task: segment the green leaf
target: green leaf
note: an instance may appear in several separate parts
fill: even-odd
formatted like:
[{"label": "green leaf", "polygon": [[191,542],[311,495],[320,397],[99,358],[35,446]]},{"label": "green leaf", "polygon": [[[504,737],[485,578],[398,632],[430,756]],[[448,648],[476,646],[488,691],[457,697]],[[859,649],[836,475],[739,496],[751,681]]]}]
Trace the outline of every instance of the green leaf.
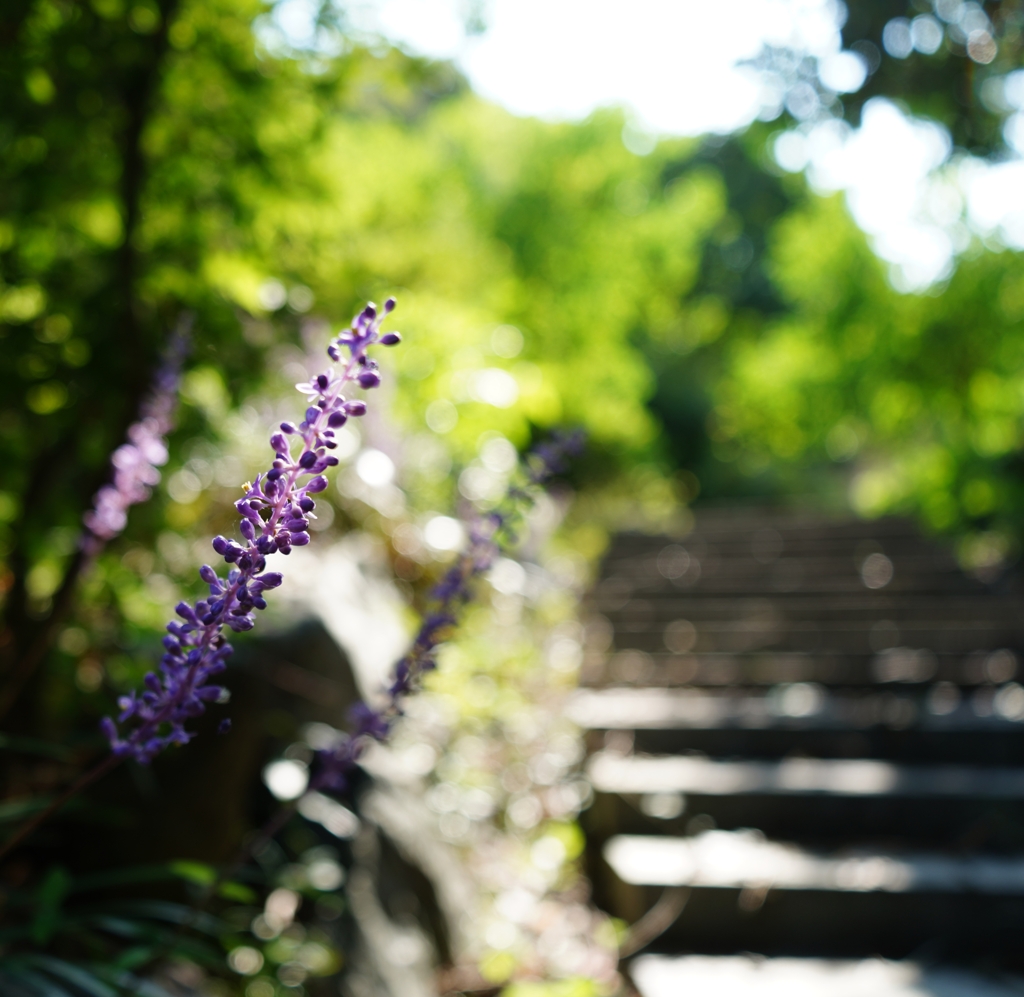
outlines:
[{"label": "green leaf", "polygon": [[226,899],[235,901],[246,904],[252,904],[256,902],[258,897],[255,891],[248,887],[240,883],[233,881],[228,881],[221,884],[217,891],[218,895]]},{"label": "green leaf", "polygon": [[87,970],[81,967],[57,958],[43,955],[31,956],[31,961],[45,970],[50,974],[68,982],[82,990],[92,997],[118,997],[116,991],[108,986]]},{"label": "green leaf", "polygon": [[144,946],[140,945],[127,948],[118,955],[115,965],[120,969],[125,970],[130,970],[145,963],[151,959],[158,949],[152,946]]},{"label": "green leaf", "polygon": [[61,867],[55,867],[48,874],[42,883],[37,893],[38,905],[31,932],[33,940],[42,946],[52,937],[59,923],[62,904],[69,888],[71,880],[67,871]]},{"label": "green leaf", "polygon": [[109,916],[95,917],[94,923],[99,929],[123,938],[132,939],[143,937],[152,933],[151,926],[124,918]]},{"label": "green leaf", "polygon": [[203,886],[210,886],[216,881],[216,872],[214,868],[206,864],[185,860],[172,863],[170,867],[173,874],[190,882]]},{"label": "green leaf", "polygon": [[166,901],[150,900],[122,902],[110,905],[108,909],[115,913],[139,916],[178,925],[185,925],[206,934],[215,936],[220,934],[224,927],[220,920],[208,914],[196,911],[191,907]]},{"label": "green leaf", "polygon": [[[6,997],[73,997],[68,990],[64,989],[40,974],[26,968],[15,965],[9,965],[6,970],[0,973],[0,985]],[[8,984],[10,980],[20,981],[23,985],[16,990]]]},{"label": "green leaf", "polygon": [[134,994],[140,997],[176,997],[172,993],[152,981],[138,978],[129,972],[105,973],[118,986],[130,994]]}]

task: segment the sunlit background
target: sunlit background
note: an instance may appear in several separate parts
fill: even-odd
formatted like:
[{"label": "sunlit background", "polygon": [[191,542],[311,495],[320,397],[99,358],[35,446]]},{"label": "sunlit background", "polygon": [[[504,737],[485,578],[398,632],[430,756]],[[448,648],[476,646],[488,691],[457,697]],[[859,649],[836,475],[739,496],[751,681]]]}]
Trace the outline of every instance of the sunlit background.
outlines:
[{"label": "sunlit background", "polygon": [[[774,121],[785,108],[799,125],[774,138],[773,158],[784,171],[806,172],[812,188],[823,193],[843,190],[855,221],[871,236],[874,250],[891,265],[890,276],[899,290],[922,291],[945,279],[974,235],[1014,248],[1024,247],[1024,178],[1018,160],[1024,149],[1024,77],[1012,74],[986,84],[981,97],[992,110],[1006,117],[1007,161],[992,163],[953,148],[949,133],[935,122],[920,122],[891,100],[876,99],[854,129],[832,112],[828,97],[859,91],[879,53],[843,50],[840,31],[846,19],[846,6],[831,0],[750,0],[730,5],[727,25],[715,5],[673,0],[647,0],[624,7],[621,3],[480,1],[467,20],[467,0],[382,0],[352,5],[348,13],[355,30],[432,58],[453,59],[478,93],[515,113],[553,120],[580,120],[600,107],[623,107],[631,113],[623,141],[640,155],[652,149],[657,136],[727,134],[758,120]],[[988,17],[977,4],[958,3],[890,21],[882,43],[887,55],[904,60],[915,52],[934,55],[949,31],[953,37],[992,30]],[[287,0],[276,7],[265,38],[316,48],[315,5],[308,0]],[[787,64],[765,72],[757,58],[767,46],[787,51]],[[974,46],[981,65],[994,58],[981,39]],[[799,77],[813,72],[826,93]]]}]

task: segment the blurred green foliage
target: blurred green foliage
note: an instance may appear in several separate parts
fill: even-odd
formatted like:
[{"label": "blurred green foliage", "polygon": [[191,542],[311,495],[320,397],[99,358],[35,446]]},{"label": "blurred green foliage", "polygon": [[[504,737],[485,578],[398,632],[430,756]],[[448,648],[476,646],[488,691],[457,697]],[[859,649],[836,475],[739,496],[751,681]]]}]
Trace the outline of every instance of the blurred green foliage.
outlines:
[{"label": "blurred green foliage", "polygon": [[964,531],[992,524],[1019,535],[1023,527],[1020,455],[1024,412],[1024,338],[1024,270],[1018,253],[977,250],[963,261],[946,287],[932,294],[901,295],[885,279],[884,269],[846,214],[839,198],[816,200],[789,217],[776,230],[770,257],[772,272],[790,307],[784,315],[766,323],[758,337],[732,343],[715,415],[715,434],[723,448],[742,443],[742,459],[753,469],[778,461],[828,461],[853,467],[850,498],[858,512],[871,516],[894,510],[919,514],[935,529]]}]

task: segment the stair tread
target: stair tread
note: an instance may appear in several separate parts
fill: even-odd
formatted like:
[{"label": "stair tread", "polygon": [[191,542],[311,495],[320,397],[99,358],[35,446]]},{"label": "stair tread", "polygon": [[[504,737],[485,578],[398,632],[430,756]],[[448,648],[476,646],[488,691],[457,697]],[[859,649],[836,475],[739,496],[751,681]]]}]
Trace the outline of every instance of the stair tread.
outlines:
[{"label": "stair tread", "polygon": [[1021,730],[1022,719],[1005,704],[1017,705],[1017,686],[1004,687],[1004,691],[984,690],[982,699],[976,691],[974,701],[941,698],[960,694],[946,684],[931,688],[930,698],[902,691],[839,691],[825,689],[814,683],[800,683],[779,686],[767,692],[733,687],[723,690],[693,689],[618,688],[576,691],[566,704],[566,717],[585,729],[622,730],[716,730],[725,728],[762,729],[798,726],[807,730],[856,731],[887,722],[900,728],[944,731],[965,730]]},{"label": "stair tread", "polygon": [[788,758],[775,761],[725,761],[678,755],[654,756],[625,755],[603,750],[591,756],[586,771],[595,790],[608,793],[645,794],[667,792],[715,796],[760,795],[802,795],[880,797],[924,797],[1024,799],[1024,768],[997,766],[899,764],[877,759],[842,759]]},{"label": "stair tread", "polygon": [[643,997],[678,997],[683,994],[716,994],[722,997],[888,997],[1019,997],[1024,991],[1024,978],[1002,976],[998,977],[958,968],[927,966],[909,960],[893,961],[877,958],[854,960],[836,960],[805,958],[768,958],[746,955],[720,956],[692,955],[678,956],[644,955],[631,962],[630,974]]},{"label": "stair tread", "polygon": [[848,849],[836,854],[813,851],[794,844],[773,841],[752,830],[708,830],[692,836],[617,835],[608,840],[603,851],[606,861],[621,880],[636,885],[750,889],[813,890],[847,892],[968,892],[995,895],[1024,895],[1024,855],[1004,856]]}]

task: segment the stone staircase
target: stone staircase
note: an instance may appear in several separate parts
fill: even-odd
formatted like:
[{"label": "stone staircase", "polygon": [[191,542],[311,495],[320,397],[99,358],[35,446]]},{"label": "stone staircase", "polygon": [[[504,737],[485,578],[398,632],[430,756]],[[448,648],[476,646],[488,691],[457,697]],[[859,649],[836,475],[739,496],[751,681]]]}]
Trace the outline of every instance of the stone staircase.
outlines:
[{"label": "stone staircase", "polygon": [[569,707],[572,718],[588,731],[588,772],[596,798],[584,817],[591,875],[598,905],[629,922],[636,922],[667,889],[688,890],[684,910],[633,965],[644,994],[685,992],[698,978],[729,994],[728,967],[739,973],[736,993],[834,993],[836,965],[848,966],[843,980],[871,980],[897,959],[892,993],[1024,994],[1024,982],[1008,973],[1024,970],[1024,688],[1016,681],[1024,643],[1024,596],[1013,574],[983,581],[963,573],[950,552],[903,520],[847,521],[754,509],[698,513],[695,527],[684,539],[628,534],[615,538],[592,596],[583,685]]}]

